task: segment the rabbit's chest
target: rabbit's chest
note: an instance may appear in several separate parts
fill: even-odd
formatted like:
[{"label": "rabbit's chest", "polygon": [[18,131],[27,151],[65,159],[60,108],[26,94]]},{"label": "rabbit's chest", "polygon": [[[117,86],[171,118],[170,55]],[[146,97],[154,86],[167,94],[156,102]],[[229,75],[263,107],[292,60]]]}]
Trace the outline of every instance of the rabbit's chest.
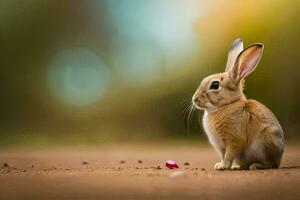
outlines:
[{"label": "rabbit's chest", "polygon": [[221,124],[212,124],[212,121],[208,115],[209,114],[205,111],[204,115],[203,116],[203,127],[211,145],[215,148],[219,150],[225,148],[225,140],[224,133],[222,130],[221,125],[222,127],[222,122],[219,123]]}]

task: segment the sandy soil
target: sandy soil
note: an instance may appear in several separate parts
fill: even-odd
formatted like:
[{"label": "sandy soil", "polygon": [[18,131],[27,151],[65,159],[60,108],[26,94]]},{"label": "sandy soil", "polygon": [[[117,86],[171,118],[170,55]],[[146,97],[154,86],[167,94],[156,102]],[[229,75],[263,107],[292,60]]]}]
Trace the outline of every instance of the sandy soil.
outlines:
[{"label": "sandy soil", "polygon": [[[173,199],[291,199],[300,199],[300,147],[295,145],[286,148],[281,168],[273,170],[235,171],[215,171],[211,168],[218,159],[216,154],[210,147],[164,146],[143,147],[139,146],[115,146],[111,145],[97,148],[88,147],[35,149],[21,149],[0,150],[0,199],[26,199],[30,200],[39,199]],[[174,170],[167,169],[164,164],[167,159],[176,160],[181,168]]]}]

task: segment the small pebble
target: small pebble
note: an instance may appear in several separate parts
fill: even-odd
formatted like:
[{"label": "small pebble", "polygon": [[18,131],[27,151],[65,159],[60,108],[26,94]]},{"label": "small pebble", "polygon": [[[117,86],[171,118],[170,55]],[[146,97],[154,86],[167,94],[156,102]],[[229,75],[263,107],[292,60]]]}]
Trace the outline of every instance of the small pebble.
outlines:
[{"label": "small pebble", "polygon": [[185,163],[183,164],[187,166],[191,164],[187,162],[185,162]]},{"label": "small pebble", "polygon": [[87,161],[83,161],[82,163],[83,165],[87,165],[89,163]]},{"label": "small pebble", "polygon": [[156,169],[161,170],[162,168],[158,165],[156,168]]},{"label": "small pebble", "polygon": [[201,171],[205,171],[206,169],[205,168],[201,168]]},{"label": "small pebble", "polygon": [[120,161],[121,164],[125,164],[126,162],[123,160]]},{"label": "small pebble", "polygon": [[143,163],[142,160],[138,160],[138,163],[141,164]]},{"label": "small pebble", "polygon": [[9,167],[8,163],[4,163],[3,166],[5,167]]}]

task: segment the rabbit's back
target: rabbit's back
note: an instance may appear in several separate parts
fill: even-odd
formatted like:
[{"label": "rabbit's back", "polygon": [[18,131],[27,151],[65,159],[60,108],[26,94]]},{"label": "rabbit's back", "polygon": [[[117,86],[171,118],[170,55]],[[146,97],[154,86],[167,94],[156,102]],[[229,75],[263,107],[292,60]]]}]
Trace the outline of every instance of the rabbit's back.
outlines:
[{"label": "rabbit's back", "polygon": [[259,102],[255,100],[251,99],[247,100],[246,109],[249,114],[249,123],[248,121],[249,126],[253,126],[254,129],[264,129],[268,127],[277,127],[277,128],[282,130],[282,129],[276,117],[275,116],[266,106]]}]

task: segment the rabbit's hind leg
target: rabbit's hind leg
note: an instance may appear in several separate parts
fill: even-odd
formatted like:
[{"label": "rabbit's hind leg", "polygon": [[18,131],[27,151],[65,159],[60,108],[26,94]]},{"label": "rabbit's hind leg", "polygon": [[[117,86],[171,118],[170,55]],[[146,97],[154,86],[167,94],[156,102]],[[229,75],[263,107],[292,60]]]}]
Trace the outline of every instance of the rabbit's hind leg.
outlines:
[{"label": "rabbit's hind leg", "polygon": [[271,127],[267,129],[266,130],[264,136],[264,142],[265,158],[265,162],[269,164],[270,166],[270,168],[278,168],[280,164],[284,148],[283,134],[282,130],[277,128],[278,127]]}]

